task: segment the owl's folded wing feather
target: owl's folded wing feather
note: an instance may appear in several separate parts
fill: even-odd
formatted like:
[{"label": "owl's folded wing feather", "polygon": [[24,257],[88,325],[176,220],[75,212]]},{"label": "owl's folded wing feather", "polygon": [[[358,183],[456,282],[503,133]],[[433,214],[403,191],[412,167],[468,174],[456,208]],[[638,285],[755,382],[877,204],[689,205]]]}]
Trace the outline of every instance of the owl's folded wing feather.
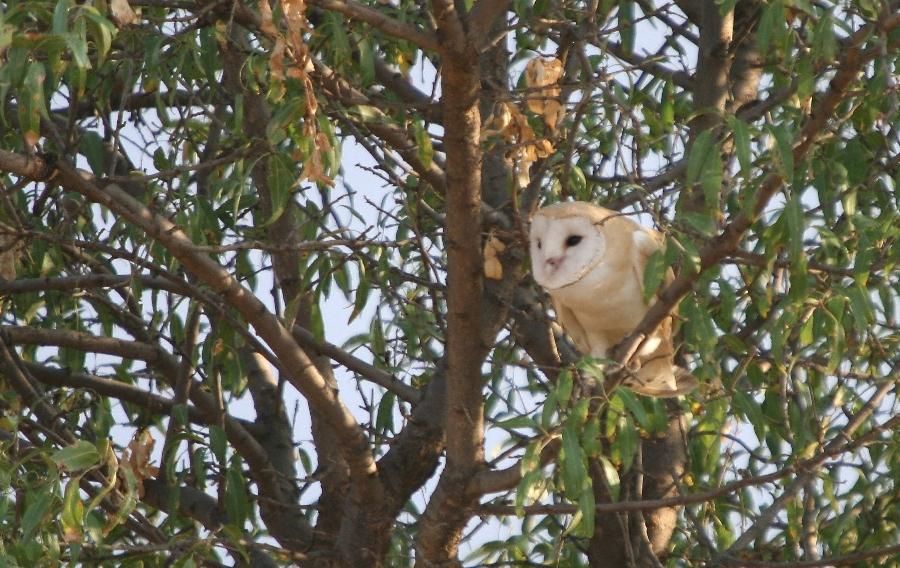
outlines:
[{"label": "owl's folded wing feather", "polygon": [[591,350],[588,338],[588,335],[572,310],[554,299],[552,299],[558,322],[564,329],[580,352],[585,355],[591,354]]},{"label": "owl's folded wing feather", "polygon": [[[652,232],[642,227],[640,227],[632,232],[632,263],[633,275],[640,287],[642,294],[644,290],[644,273],[649,259],[652,254],[662,249],[664,243],[662,237],[659,233]],[[665,280],[667,284],[674,276],[670,268],[666,274]]]}]

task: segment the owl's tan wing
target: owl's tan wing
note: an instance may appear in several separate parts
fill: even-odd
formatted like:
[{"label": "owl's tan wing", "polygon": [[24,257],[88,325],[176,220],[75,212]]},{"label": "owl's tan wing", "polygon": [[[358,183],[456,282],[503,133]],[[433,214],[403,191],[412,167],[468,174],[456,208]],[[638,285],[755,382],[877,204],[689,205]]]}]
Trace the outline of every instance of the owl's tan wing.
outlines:
[{"label": "owl's tan wing", "polygon": [[591,351],[587,333],[571,309],[562,304],[555,299],[551,298],[556,314],[557,320],[572,340],[578,350],[584,355],[589,355]]},{"label": "owl's tan wing", "polygon": [[[656,251],[661,250],[664,244],[660,234],[642,227],[638,227],[632,234],[632,267],[633,275],[640,287],[642,294],[644,290],[644,272],[650,257]],[[674,277],[673,272],[668,268],[665,278],[666,283],[670,282]]]},{"label": "owl's tan wing", "polygon": [[[669,315],[659,325],[653,335],[659,337],[660,343],[654,354],[649,354],[648,360],[641,361],[643,366],[632,380],[626,380],[625,384],[634,391],[648,396],[659,397],[677,397],[693,391],[698,385],[698,380],[686,370],[672,363],[673,348],[672,343],[672,330],[674,315]],[[632,271],[643,293],[644,273],[649,257],[655,252],[662,249],[664,245],[663,236],[656,232],[641,228],[633,232]],[[672,269],[667,269],[664,279],[666,285],[675,278]]]}]

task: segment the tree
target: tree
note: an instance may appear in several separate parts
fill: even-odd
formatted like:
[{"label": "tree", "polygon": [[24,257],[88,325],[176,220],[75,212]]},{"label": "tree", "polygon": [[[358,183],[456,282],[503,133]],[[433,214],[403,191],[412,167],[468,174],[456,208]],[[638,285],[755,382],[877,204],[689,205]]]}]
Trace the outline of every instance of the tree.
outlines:
[{"label": "tree", "polygon": [[[572,2],[301,0],[258,1],[124,0],[10,0],[0,3],[0,299],[3,311],[0,333],[0,552],[4,564],[167,565],[452,566],[456,565],[763,566],[886,565],[898,548],[898,236],[900,3],[872,1]],[[590,200],[635,216],[667,234],[667,249],[653,258],[644,276],[654,306],[604,365],[581,357],[553,322],[552,309],[528,273],[527,218],[540,204],[568,199]],[[695,394],[673,401],[649,400],[617,387],[638,344],[678,304],[681,360],[703,384]],[[349,327],[359,331],[339,346],[327,341]],[[669,265],[678,276],[661,286]]]}]

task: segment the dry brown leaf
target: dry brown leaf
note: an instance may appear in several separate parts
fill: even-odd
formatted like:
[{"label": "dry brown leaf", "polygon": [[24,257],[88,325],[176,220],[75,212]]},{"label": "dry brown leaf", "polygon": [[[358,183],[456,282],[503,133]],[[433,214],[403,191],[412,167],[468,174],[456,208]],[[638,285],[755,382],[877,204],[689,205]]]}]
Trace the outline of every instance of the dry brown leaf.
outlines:
[{"label": "dry brown leaf", "polygon": [[259,28],[266,36],[273,37],[279,35],[273,21],[273,18],[271,8],[268,2],[259,2],[258,7],[260,15],[260,21]]},{"label": "dry brown leaf", "polygon": [[486,278],[497,280],[502,279],[503,273],[502,264],[498,256],[505,250],[506,245],[491,232],[484,246],[484,274]]},{"label": "dry brown leaf", "polygon": [[526,148],[520,148],[512,156],[513,167],[515,174],[516,181],[518,189],[524,189],[530,184],[530,167],[534,160],[529,154]]},{"label": "dry brown leaf", "polygon": [[563,73],[563,66],[561,61],[555,58],[535,58],[528,63],[525,70],[525,82],[530,91],[526,99],[528,110],[542,116],[545,123],[551,130],[555,130],[557,124],[563,113],[562,106],[558,99],[561,91],[557,84]]},{"label": "dry brown leaf", "polygon": [[123,454],[120,466],[129,470],[133,473],[136,484],[137,492],[139,497],[143,497],[144,493],[143,480],[149,478],[158,476],[159,468],[150,464],[151,455],[156,442],[149,430],[143,430],[135,434]]},{"label": "dry brown leaf", "polygon": [[549,156],[553,153],[555,149],[550,140],[544,138],[535,140],[534,146],[535,150],[536,156],[540,158],[544,158]]},{"label": "dry brown leaf", "polygon": [[285,77],[285,73],[284,71],[285,65],[284,60],[286,45],[282,38],[278,36],[273,47],[269,60],[269,67],[273,80],[278,81],[283,81]]},{"label": "dry brown leaf", "polygon": [[111,0],[110,5],[109,4],[111,18],[118,27],[123,27],[133,23],[138,19],[136,12],[132,9],[127,0]]},{"label": "dry brown leaf", "polygon": [[544,106],[542,115],[545,123],[550,129],[552,131],[556,129],[556,126],[563,115],[563,107],[559,101],[555,98],[546,100]]},{"label": "dry brown leaf", "polygon": [[531,88],[543,87],[557,83],[563,72],[563,66],[561,61],[556,58],[535,58],[528,63],[526,67],[525,74],[526,85]]},{"label": "dry brown leaf", "polygon": [[507,139],[506,131],[511,122],[512,118],[509,103],[503,103],[491,114],[485,122],[481,132],[481,139],[484,140],[492,136],[502,135]]},{"label": "dry brown leaf", "polygon": [[[502,103],[486,122],[486,126],[482,133],[482,139],[491,136],[500,136],[513,147],[507,156],[507,160],[513,169],[516,182],[519,188],[525,188],[530,182],[530,167],[539,158],[543,158],[552,154],[555,149],[549,139],[537,137],[526,116],[513,103]],[[551,113],[554,117],[562,112],[561,105],[548,105],[544,107],[546,112]]]}]

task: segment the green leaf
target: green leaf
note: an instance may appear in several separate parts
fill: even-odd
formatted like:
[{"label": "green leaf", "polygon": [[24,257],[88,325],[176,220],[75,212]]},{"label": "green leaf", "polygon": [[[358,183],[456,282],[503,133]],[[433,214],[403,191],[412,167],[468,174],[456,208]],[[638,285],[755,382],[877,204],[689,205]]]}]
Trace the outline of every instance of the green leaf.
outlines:
[{"label": "green leaf", "polygon": [[704,195],[706,206],[710,208],[717,208],[719,196],[722,189],[723,175],[723,166],[718,143],[710,131],[703,131],[698,135],[690,149],[686,177],[687,186],[692,187],[699,183]]},{"label": "green leaf", "polygon": [[661,98],[660,113],[660,117],[666,132],[671,131],[675,124],[675,109],[673,87],[672,82],[667,80],[664,84]]},{"label": "green leaf", "polygon": [[517,487],[515,499],[514,503],[518,516],[524,516],[524,512],[523,508],[529,500],[532,488],[539,484],[543,479],[543,472],[539,469],[535,469],[524,473]]},{"label": "green leaf", "polygon": [[364,36],[357,41],[358,58],[360,69],[360,79],[364,85],[371,85],[375,80],[375,57],[371,40],[368,36]]},{"label": "green leaf", "polygon": [[760,404],[748,394],[737,389],[733,394],[733,400],[734,406],[749,422],[753,428],[754,432],[758,439],[764,439],[767,431],[765,417],[762,411]]},{"label": "green leaf", "polygon": [[640,438],[632,418],[628,416],[624,416],[620,418],[616,435],[611,444],[611,455],[618,456],[623,472],[628,472],[633,464],[634,458],[639,450],[640,446]]},{"label": "green leaf", "polygon": [[228,523],[230,526],[243,527],[249,514],[251,507],[249,502],[244,474],[241,467],[240,460],[235,457],[229,465],[226,473],[225,504],[225,509],[228,516]]},{"label": "green leaf", "polygon": [[605,481],[612,501],[618,501],[620,494],[620,480],[618,472],[614,464],[605,456],[598,456],[598,460],[601,466]]},{"label": "green leaf", "polygon": [[79,476],[69,480],[65,488],[60,519],[64,533],[66,542],[75,542],[81,540],[83,531],[85,508],[80,496],[80,483],[81,477]]},{"label": "green leaf", "polygon": [[359,282],[355,292],[353,309],[348,319],[348,324],[355,320],[364,309],[368,301],[371,289],[371,280],[365,276],[364,269],[364,265],[360,263],[359,268],[361,272],[359,276]]},{"label": "green leaf", "polygon": [[26,140],[35,144],[40,138],[40,118],[47,115],[44,91],[44,81],[46,77],[46,71],[44,65],[39,62],[34,62],[29,65],[22,88],[22,95],[19,99],[19,115],[20,125]]},{"label": "green leaf", "polygon": [[218,463],[221,464],[226,464],[227,438],[225,432],[221,427],[213,425],[209,427],[210,448]]},{"label": "green leaf", "polygon": [[562,408],[568,407],[571,397],[574,385],[573,373],[568,369],[563,369],[558,375],[556,391],[556,399]]},{"label": "green leaf", "polygon": [[830,373],[837,369],[844,357],[847,345],[845,331],[842,323],[844,307],[847,301],[843,298],[832,298],[826,302],[826,310],[823,312],[828,316],[829,328],[827,335],[829,346],[828,357],[828,362],[826,366],[826,371]]},{"label": "green leaf", "polygon": [[413,129],[417,147],[418,157],[423,166],[427,168],[431,166],[433,160],[434,152],[430,135],[425,127],[424,123],[420,120],[413,121]]},{"label": "green leaf", "polygon": [[375,424],[376,431],[383,433],[392,433],[394,429],[394,411],[396,399],[396,395],[391,392],[386,392],[379,403]]},{"label": "green leaf", "polygon": [[96,465],[100,462],[101,456],[95,445],[89,442],[83,440],[75,443],[54,453],[51,458],[58,466],[69,471],[81,471],[92,467]]},{"label": "green leaf", "polygon": [[794,172],[793,147],[793,134],[789,126],[785,122],[769,128],[770,134],[775,138],[776,164],[780,166],[782,177],[786,180],[793,180]]},{"label": "green leaf", "polygon": [[805,258],[803,246],[803,237],[805,229],[805,222],[801,203],[799,195],[793,195],[787,202],[783,212],[786,222],[789,252],[791,261],[796,263]]},{"label": "green leaf", "polygon": [[732,133],[736,152],[741,171],[745,178],[749,178],[752,167],[751,144],[749,130],[745,122],[733,116],[728,116],[728,124]]},{"label": "green leaf", "polygon": [[297,179],[297,175],[283,154],[273,154],[268,160],[268,174],[267,179],[272,209],[269,217],[262,225],[267,226],[278,220],[285,211],[292,196],[291,190]]},{"label": "green leaf", "polygon": [[579,442],[580,438],[578,429],[575,425],[570,423],[563,429],[562,438],[562,451],[560,455],[564,488],[568,498],[574,500],[580,495],[581,489],[588,475],[584,460],[583,452]]},{"label": "green leaf", "polygon": [[651,420],[643,405],[636,394],[626,389],[619,389],[615,392],[614,397],[620,399],[624,405],[635,419],[640,427],[647,431],[651,431]]},{"label": "green leaf", "polygon": [[78,68],[83,69],[89,69],[91,65],[88,55],[88,48],[86,39],[84,36],[73,34],[64,34],[63,37],[72,55],[73,60]]},{"label": "green leaf", "polygon": [[[99,64],[103,64],[111,48],[113,36],[116,35],[117,31],[113,24],[106,18],[101,15],[94,7],[81,5],[81,9],[85,14],[89,24],[88,28],[96,53],[96,57]],[[148,68],[156,68],[156,65],[148,64]],[[163,37],[159,37],[157,41],[162,41]]]},{"label": "green leaf", "polygon": [[668,269],[665,258],[665,253],[661,250],[657,250],[651,254],[647,261],[643,275],[643,294],[645,302],[649,302],[656,294],[665,279]]},{"label": "green leaf", "polygon": [[559,406],[556,390],[549,392],[542,407],[541,414],[541,420],[540,424],[543,431],[552,431],[556,425],[555,417]]},{"label": "green leaf", "polygon": [[79,141],[79,148],[81,153],[85,156],[92,171],[97,176],[105,175],[106,171],[106,162],[105,160],[106,152],[104,143],[100,135],[93,131],[84,132]]},{"label": "green leaf", "polygon": [[71,4],[70,0],[58,0],[54,9],[51,29],[54,34],[65,34],[68,30],[68,18],[71,7],[70,4]]},{"label": "green leaf", "polygon": [[579,496],[578,501],[578,508],[580,515],[580,521],[574,534],[586,538],[592,537],[594,533],[596,510],[596,504],[593,489],[588,483]]},{"label": "green leaf", "polygon": [[767,55],[773,43],[780,34],[785,24],[784,19],[784,8],[781,0],[775,0],[765,5],[763,9],[756,35],[758,48],[762,54]]},{"label": "green leaf", "polygon": [[494,427],[506,430],[515,430],[522,429],[531,430],[536,432],[541,430],[538,424],[533,418],[527,416],[518,416],[494,423]]},{"label": "green leaf", "polygon": [[634,51],[635,39],[634,2],[631,0],[623,0],[619,2],[618,19],[618,24],[622,41],[622,48],[627,53],[631,53]]},{"label": "green leaf", "polygon": [[50,512],[51,507],[55,499],[49,487],[43,485],[42,487],[31,490],[29,497],[27,506],[21,520],[22,540],[27,541],[32,539],[35,531],[39,526],[43,524],[45,518]]},{"label": "green leaf", "polygon": [[858,285],[854,284],[845,288],[845,294],[850,303],[850,313],[854,321],[854,325],[857,332],[862,333],[868,329],[874,319],[874,311],[872,307],[871,301],[866,291]]},{"label": "green leaf", "polygon": [[708,309],[700,308],[694,297],[690,296],[681,304],[680,313],[685,323],[683,327],[685,340],[696,347],[700,353],[711,353],[719,340]]},{"label": "green leaf", "polygon": [[587,421],[582,433],[582,448],[585,454],[589,459],[601,453],[603,449],[602,445],[600,421],[596,415]]}]

